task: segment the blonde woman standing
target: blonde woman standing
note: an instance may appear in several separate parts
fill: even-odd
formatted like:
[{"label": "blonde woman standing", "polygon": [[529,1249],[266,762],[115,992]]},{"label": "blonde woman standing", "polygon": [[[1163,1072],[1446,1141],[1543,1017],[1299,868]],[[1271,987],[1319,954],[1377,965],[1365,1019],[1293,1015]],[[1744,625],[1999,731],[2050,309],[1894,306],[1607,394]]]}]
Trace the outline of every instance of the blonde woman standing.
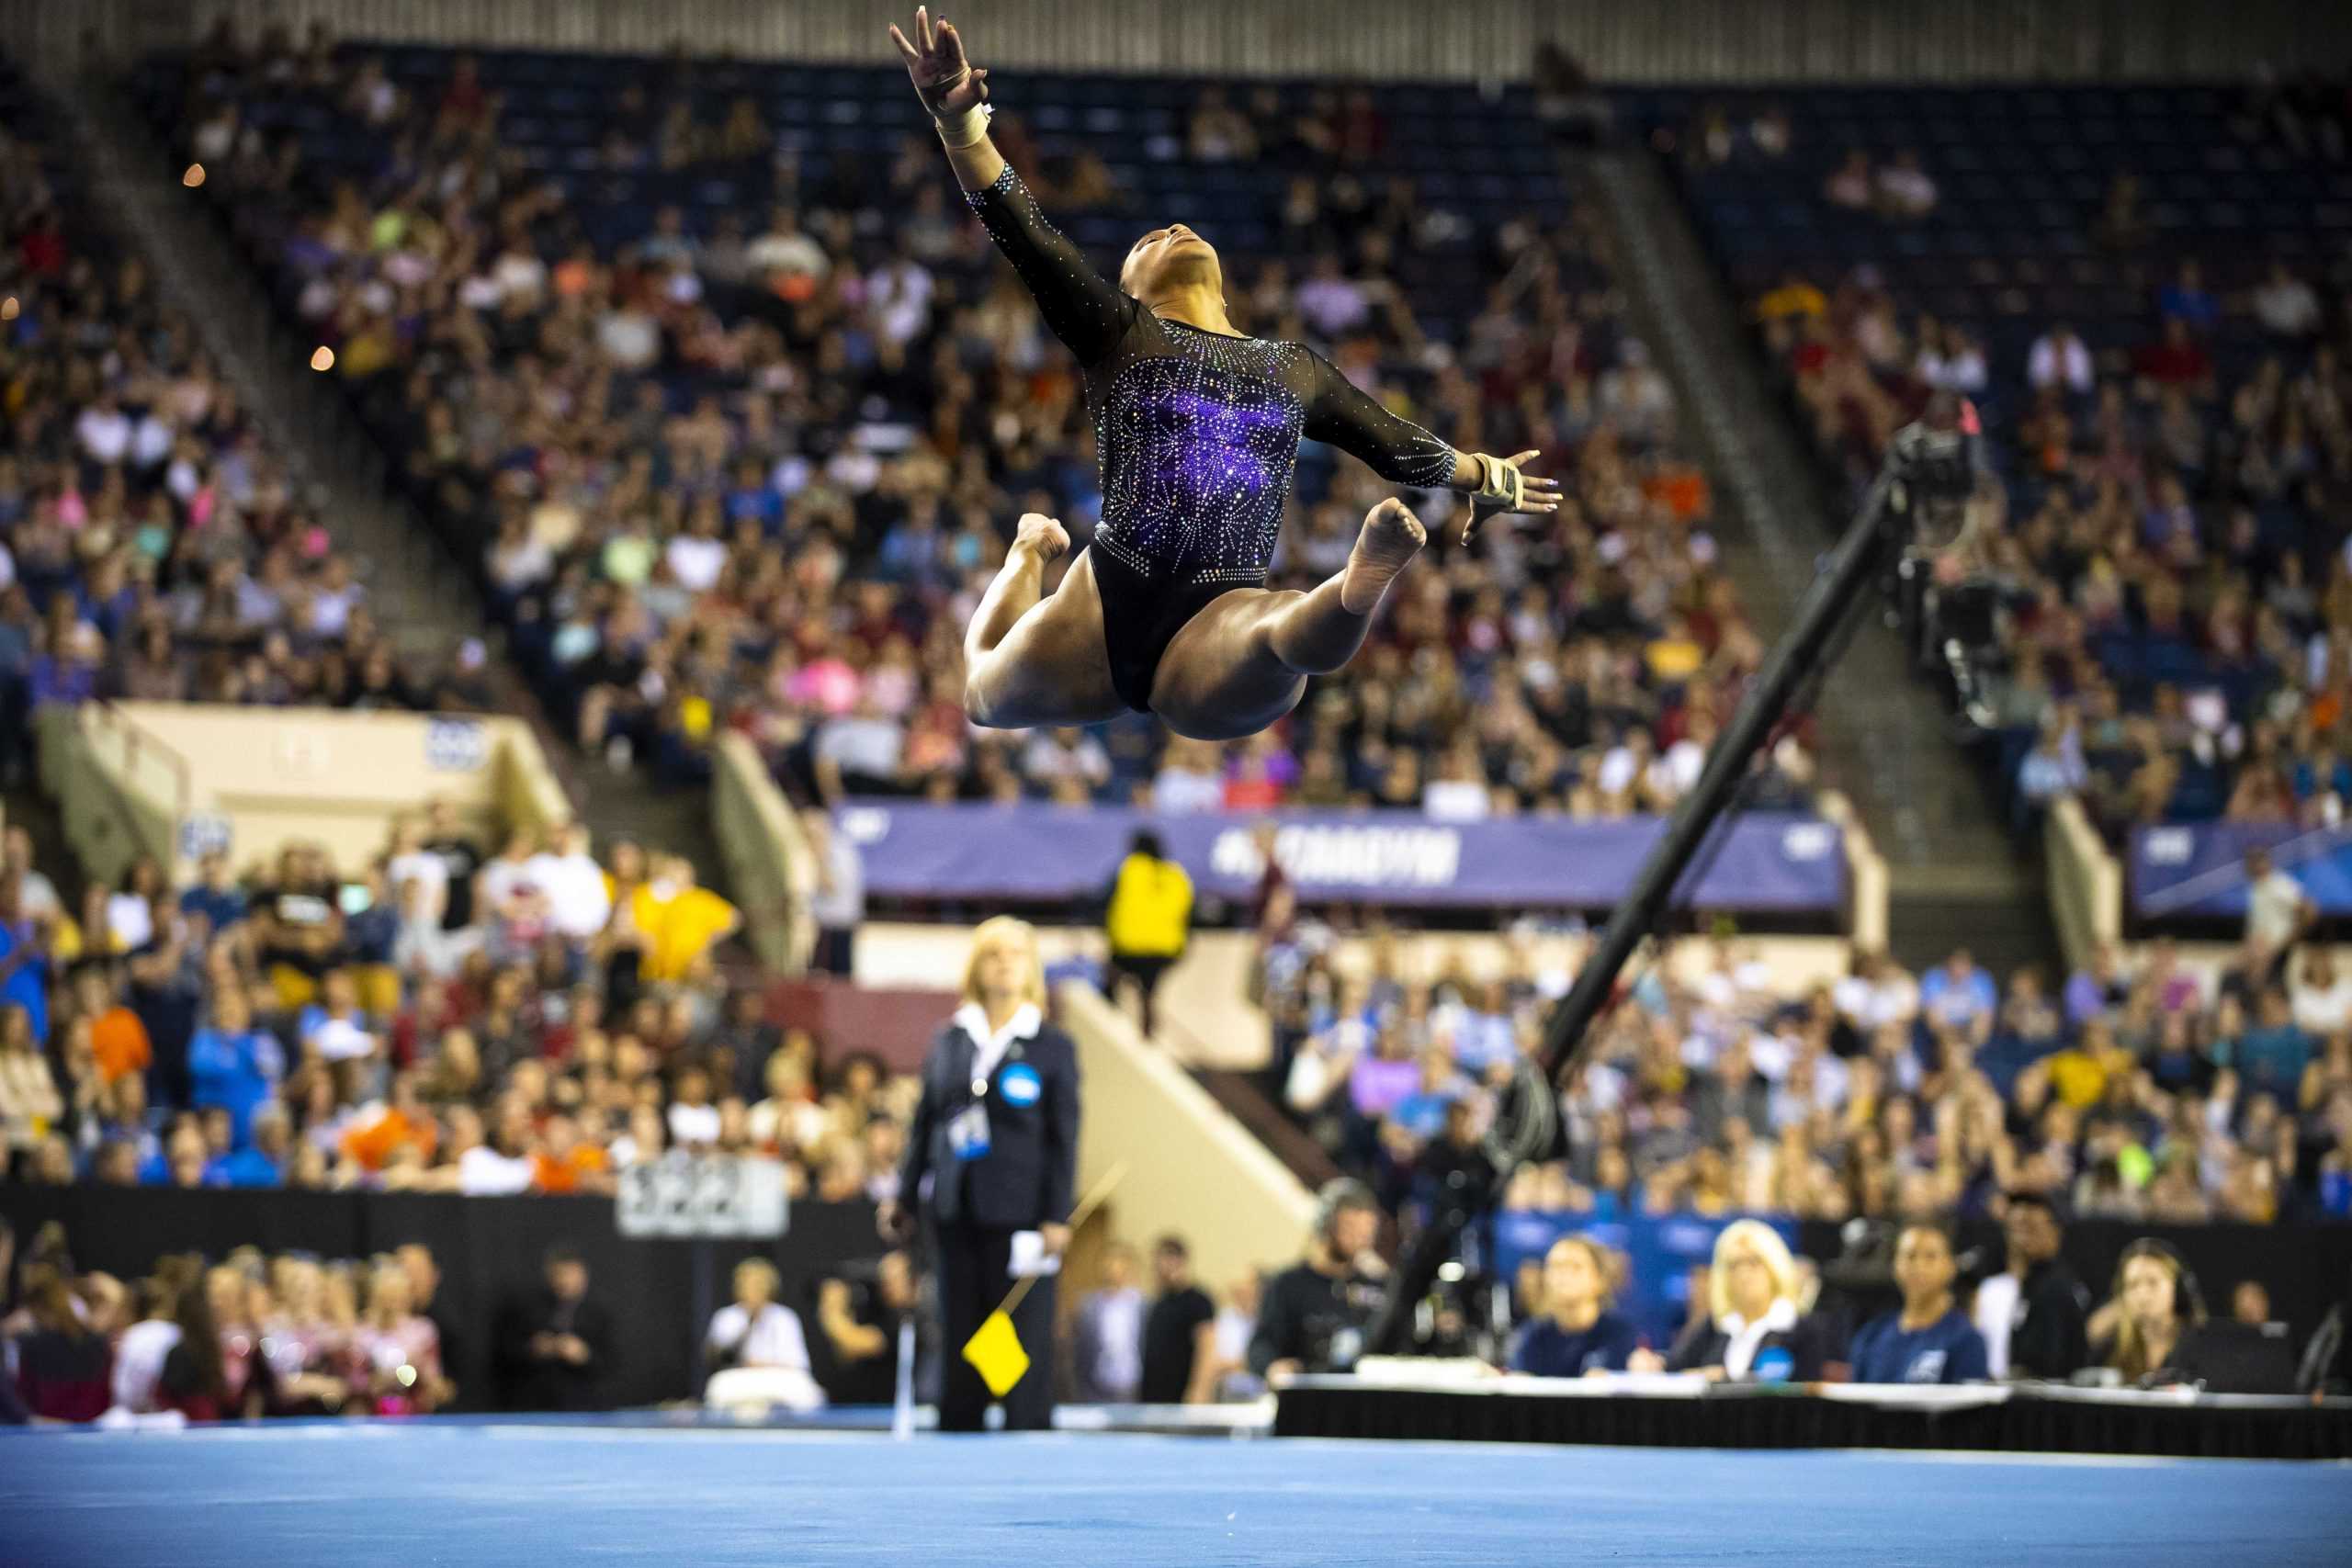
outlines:
[{"label": "blonde woman standing", "polygon": [[[1000,916],[978,927],[961,986],[964,1002],[934,1040],[925,1062],[896,1200],[881,1204],[876,1220],[886,1238],[903,1241],[912,1231],[911,1205],[926,1207],[933,1232],[946,1364],[938,1420],[942,1430],[978,1431],[990,1394],[959,1349],[1008,1292],[1017,1236],[1035,1232],[1042,1253],[1057,1257],[1069,1242],[1079,1129],[1080,1085],[1075,1046],[1069,1035],[1046,1021],[1043,971],[1035,933],[1024,921]],[[1043,1429],[1051,1424],[1055,1280],[1047,1275],[1030,1291],[1012,1318],[1033,1366],[1003,1401],[1007,1429]]]}]

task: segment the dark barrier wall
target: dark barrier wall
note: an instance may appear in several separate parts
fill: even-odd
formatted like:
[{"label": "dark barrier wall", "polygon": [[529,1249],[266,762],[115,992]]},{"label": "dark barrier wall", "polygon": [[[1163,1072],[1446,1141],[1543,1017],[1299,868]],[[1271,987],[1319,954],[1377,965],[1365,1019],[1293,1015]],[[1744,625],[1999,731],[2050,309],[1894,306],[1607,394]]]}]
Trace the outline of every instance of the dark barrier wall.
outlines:
[{"label": "dark barrier wall", "polygon": [[[444,1277],[435,1309],[455,1342],[444,1346],[447,1370],[460,1384],[460,1409],[497,1409],[492,1357],[493,1327],[503,1309],[538,1284],[545,1251],[561,1242],[578,1249],[591,1271],[591,1292],[612,1314],[616,1356],[604,1396],[611,1404],[645,1404],[697,1394],[700,1371],[693,1361],[695,1243],[620,1237],[610,1199],[559,1197],[491,1198],[418,1194],[272,1192],[0,1186],[0,1210],[17,1229],[20,1249],[40,1224],[62,1220],[76,1265],[135,1280],[164,1254],[194,1249],[214,1259],[243,1245],[268,1251],[306,1250],[328,1258],[363,1257],[416,1241],[431,1247]],[[786,1235],[774,1243],[711,1243],[714,1302],[728,1300],[728,1271],[745,1256],[766,1256],[783,1274],[783,1300],[802,1313],[813,1351],[823,1351],[812,1317],[817,1281],[848,1263],[871,1260],[880,1250],[868,1204],[796,1205]]]},{"label": "dark barrier wall", "polygon": [[2352,1458],[2352,1409],[2337,1401],[2322,1407],[2287,1398],[2228,1405],[2104,1402],[2019,1393],[1999,1405],[1951,1409],[1870,1404],[1779,1392],[1730,1390],[1699,1398],[1658,1398],[1623,1393],[1590,1397],[1407,1389],[1324,1380],[1283,1393],[1274,1421],[1276,1436],[1567,1443],[1672,1447],[1923,1449],[2335,1461]]},{"label": "dark barrier wall", "polygon": [[[414,1240],[432,1247],[445,1276],[435,1311],[454,1335],[444,1354],[461,1388],[461,1408],[496,1409],[491,1338],[501,1310],[538,1283],[542,1255],[559,1242],[576,1247],[591,1269],[593,1292],[613,1314],[618,1356],[605,1396],[614,1404],[641,1404],[692,1396],[700,1385],[694,1356],[694,1243],[621,1238],[611,1201],[598,1198],[471,1198],[448,1195],[225,1191],[0,1185],[0,1210],[17,1227],[21,1247],[41,1223],[62,1220],[78,1266],[136,1279],[164,1254],[192,1249],[217,1258],[236,1247],[307,1250],[327,1258],[363,1257]],[[2137,1235],[2160,1235],[2177,1247],[2198,1275],[2212,1313],[2226,1315],[2230,1291],[2241,1279],[2261,1280],[2300,1345],[2352,1282],[2352,1225],[2154,1227],[2085,1221],[2068,1228],[2065,1254],[2098,1300],[2104,1299],[2120,1249]],[[712,1243],[713,1299],[726,1300],[728,1272],[742,1257],[765,1255],[780,1269],[786,1303],[802,1313],[813,1353],[824,1352],[812,1318],[817,1281],[846,1265],[871,1261],[879,1252],[868,1204],[796,1205],[787,1234],[775,1243]],[[1800,1250],[1825,1262],[1839,1253],[1838,1226],[1809,1222],[1800,1228]],[[1972,1225],[1962,1241],[2000,1251],[1997,1231]]]},{"label": "dark barrier wall", "polygon": [[918,1074],[933,1036],[961,1003],[956,990],[872,987],[820,977],[778,982],[770,993],[768,1016],[771,1023],[808,1029],[825,1048],[828,1062],[835,1063],[848,1051],[871,1052],[893,1073]]}]

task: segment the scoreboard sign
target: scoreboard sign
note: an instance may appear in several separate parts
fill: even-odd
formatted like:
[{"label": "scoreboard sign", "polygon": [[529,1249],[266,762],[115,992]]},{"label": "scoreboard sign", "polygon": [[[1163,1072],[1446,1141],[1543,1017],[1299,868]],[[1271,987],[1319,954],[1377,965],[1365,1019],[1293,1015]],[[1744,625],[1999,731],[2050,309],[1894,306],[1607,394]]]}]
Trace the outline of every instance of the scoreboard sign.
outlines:
[{"label": "scoreboard sign", "polygon": [[701,1239],[775,1238],[784,1234],[788,1220],[784,1166],[773,1159],[717,1155],[696,1155],[674,1151],[655,1161],[626,1167],[620,1173],[616,1202],[617,1227],[624,1236]]}]

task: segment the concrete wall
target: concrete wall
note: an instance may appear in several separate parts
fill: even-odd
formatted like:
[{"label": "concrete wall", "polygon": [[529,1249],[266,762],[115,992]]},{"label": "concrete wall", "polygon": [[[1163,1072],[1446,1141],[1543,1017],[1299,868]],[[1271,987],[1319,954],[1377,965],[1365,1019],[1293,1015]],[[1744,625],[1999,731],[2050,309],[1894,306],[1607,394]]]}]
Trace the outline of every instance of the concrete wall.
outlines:
[{"label": "concrete wall", "polygon": [[[1115,1166],[1125,1167],[1103,1209],[1110,1235],[1145,1250],[1160,1234],[1176,1233],[1189,1240],[1198,1278],[1222,1298],[1229,1282],[1249,1270],[1287,1265],[1305,1244],[1314,1197],[1250,1133],[1216,1103],[1183,1069],[1140,1038],[1130,1020],[1089,986],[1071,984],[1057,992],[1057,1017],[1079,1044],[1083,1105],[1078,1186],[1081,1194],[1093,1190]],[[1073,1263],[1072,1285],[1082,1287],[1090,1271]]]},{"label": "concrete wall", "polygon": [[[486,838],[510,827],[544,828],[571,818],[571,807],[527,724],[512,717],[437,718],[416,715],[140,703],[88,705],[69,717],[81,740],[74,750],[130,802],[141,825],[144,852],[168,851],[176,869],[185,870],[185,851],[223,834],[239,867],[269,860],[290,840],[322,841],[340,868],[353,868],[381,849],[392,818],[446,797]],[[65,808],[79,853],[87,839],[106,859],[107,845],[80,792],[51,781]]]},{"label": "concrete wall", "polygon": [[[1270,1054],[1270,1039],[1263,1013],[1247,1001],[1245,985],[1255,941],[1247,931],[1197,931],[1184,957],[1167,974],[1160,991],[1164,1012],[1176,1021],[1161,1043],[1190,1065],[1241,1069],[1263,1065]],[[952,985],[969,950],[970,927],[911,922],[869,922],[860,930],[855,947],[854,978],[861,987],[899,987]],[[1047,966],[1076,957],[1101,962],[1105,949],[1099,927],[1038,926],[1040,948]]]},{"label": "concrete wall", "polygon": [[179,798],[168,773],[157,782],[161,796],[153,798],[126,786],[121,736],[104,734],[87,722],[88,711],[51,706],[36,716],[41,790],[57,803],[64,834],[90,879],[115,885],[136,860],[145,855],[168,863],[175,852],[178,816],[165,802]]},{"label": "concrete wall", "polygon": [[2120,861],[2110,852],[2076,798],[2068,795],[2046,815],[2043,833],[2048,896],[2065,959],[2071,964],[2082,964],[2099,942],[2120,941],[2123,921],[2124,877]]},{"label": "concrete wall", "polygon": [[1881,951],[1888,946],[1892,886],[1891,872],[1883,857],[1877,851],[1864,821],[1847,796],[1837,790],[1821,791],[1815,807],[1823,817],[1842,829],[1849,877],[1849,931],[1855,944]]}]

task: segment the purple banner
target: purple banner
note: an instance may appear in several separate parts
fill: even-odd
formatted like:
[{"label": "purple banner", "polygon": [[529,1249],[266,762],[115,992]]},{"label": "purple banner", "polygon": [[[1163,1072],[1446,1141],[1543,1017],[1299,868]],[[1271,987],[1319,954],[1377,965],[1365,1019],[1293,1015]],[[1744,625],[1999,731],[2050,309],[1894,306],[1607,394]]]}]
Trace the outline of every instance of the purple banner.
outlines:
[{"label": "purple banner", "polygon": [[[837,828],[861,851],[867,893],[885,897],[1057,902],[1096,897],[1105,889],[1137,828],[1152,827],[1202,893],[1237,900],[1253,894],[1263,868],[1253,829],[1263,820],[1276,823],[1274,855],[1308,900],[1372,899],[1389,904],[1499,908],[1604,908],[1623,898],[1665,824],[1658,818],[1599,822],[1531,817],[1455,824],[1408,811],[1306,811],[1160,816],[1127,807],[1067,807],[1038,804],[944,806],[871,797],[851,802],[836,812]],[[1820,818],[1798,813],[1752,813],[1737,819],[1703,851],[1694,897],[1688,877],[1677,903],[1707,908],[1837,914],[1845,907],[1847,869],[1841,831]]]},{"label": "purple banner", "polygon": [[2133,913],[2144,919],[2188,918],[2241,919],[2247,908],[2246,853],[2256,846],[2270,850],[2274,864],[2300,883],[2325,917],[2352,915],[2352,830],[2213,822],[2144,826],[2132,831],[2128,873]]}]

